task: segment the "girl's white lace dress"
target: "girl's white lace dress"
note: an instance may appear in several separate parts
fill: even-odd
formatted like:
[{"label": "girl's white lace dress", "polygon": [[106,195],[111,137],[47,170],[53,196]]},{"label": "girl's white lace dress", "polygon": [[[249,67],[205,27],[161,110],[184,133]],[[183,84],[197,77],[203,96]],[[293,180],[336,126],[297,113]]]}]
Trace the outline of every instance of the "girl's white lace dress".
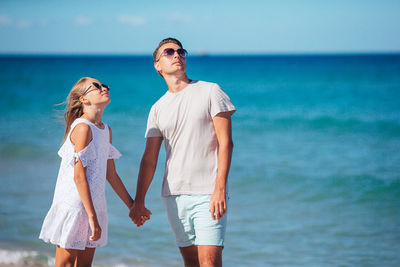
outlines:
[{"label": "girl's white lace dress", "polygon": [[[76,249],[83,250],[87,247],[105,246],[107,242],[107,231],[108,223],[107,208],[105,196],[105,186],[107,163],[108,159],[119,158],[121,155],[117,149],[109,143],[109,127],[104,123],[104,129],[100,129],[86,119],[78,118],[72,123],[70,131],[64,143],[58,152],[59,155],[62,159],[59,171],[52,205],[45,218],[43,224],[39,238],[47,242],[52,243],[66,249]],[[100,240],[95,241],[89,241],[91,232],[86,211],[83,205],[74,181],[74,161],[78,161],[79,158],[85,168],[86,166],[86,176],[90,189],[92,199],[94,206],[102,232]],[[93,137],[88,146],[76,154],[75,149],[70,140],[70,135],[75,126],[80,123],[85,123],[89,125],[91,129]]]}]

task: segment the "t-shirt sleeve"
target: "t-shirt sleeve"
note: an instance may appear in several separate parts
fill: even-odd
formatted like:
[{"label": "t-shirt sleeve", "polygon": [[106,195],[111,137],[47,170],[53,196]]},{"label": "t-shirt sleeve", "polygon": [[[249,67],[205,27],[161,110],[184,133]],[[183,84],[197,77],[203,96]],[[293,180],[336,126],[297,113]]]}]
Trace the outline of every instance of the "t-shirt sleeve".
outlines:
[{"label": "t-shirt sleeve", "polygon": [[153,106],[150,111],[148,118],[147,125],[146,133],[145,134],[145,138],[154,137],[162,137],[162,134],[156,122],[156,114],[155,107]]},{"label": "t-shirt sleeve", "polygon": [[212,87],[210,95],[210,113],[212,118],[214,118],[218,113],[231,111],[232,115],[236,110],[236,108],[235,108],[227,94],[216,84]]}]

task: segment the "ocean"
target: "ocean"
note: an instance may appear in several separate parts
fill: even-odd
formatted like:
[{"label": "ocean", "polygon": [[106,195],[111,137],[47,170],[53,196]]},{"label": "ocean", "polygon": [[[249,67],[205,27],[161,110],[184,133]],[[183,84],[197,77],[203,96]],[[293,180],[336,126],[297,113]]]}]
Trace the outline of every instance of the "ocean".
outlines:
[{"label": "ocean", "polygon": [[[229,213],[223,260],[225,266],[400,266],[400,54],[380,55],[219,56],[188,56],[188,78],[216,82],[229,95],[238,111],[232,116],[233,126],[234,152],[229,177]],[[60,161],[57,153],[63,138],[63,106],[56,105],[63,102],[74,83],[83,76],[91,76],[110,86],[111,101],[102,118],[113,128],[113,142],[123,155],[116,163],[117,171],[133,197],[135,193],[138,170],[145,143],[144,135],[148,113],[152,104],[168,90],[164,80],[155,73],[151,56],[0,56],[0,84],[3,89],[0,95],[0,266],[50,266],[54,263],[55,247],[38,239],[43,220],[51,204]],[[166,154],[162,147],[156,174],[147,196],[147,207],[153,212],[152,219],[139,229],[128,218],[128,210],[108,185],[106,191],[109,215],[109,244],[96,250],[94,266],[184,266],[171,232],[161,198],[161,185]]]}]

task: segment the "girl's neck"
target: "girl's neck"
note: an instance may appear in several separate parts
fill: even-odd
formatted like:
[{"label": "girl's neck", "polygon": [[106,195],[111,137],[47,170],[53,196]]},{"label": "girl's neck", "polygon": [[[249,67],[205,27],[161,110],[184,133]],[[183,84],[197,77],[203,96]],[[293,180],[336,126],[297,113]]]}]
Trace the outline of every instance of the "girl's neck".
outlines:
[{"label": "girl's neck", "polygon": [[91,122],[97,126],[100,127],[102,126],[102,115],[104,110],[105,109],[88,107],[89,108],[84,108],[84,111],[82,116],[81,117]]}]

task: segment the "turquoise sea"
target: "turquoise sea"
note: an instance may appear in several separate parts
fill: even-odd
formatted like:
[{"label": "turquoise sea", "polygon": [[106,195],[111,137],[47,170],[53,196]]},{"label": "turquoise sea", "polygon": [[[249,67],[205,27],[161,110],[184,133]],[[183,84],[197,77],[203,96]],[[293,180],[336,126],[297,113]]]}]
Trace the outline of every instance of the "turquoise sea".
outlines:
[{"label": "turquoise sea", "polygon": [[[231,56],[188,56],[188,74],[190,78],[218,83],[227,93],[238,110],[233,117],[234,154],[229,178],[230,198],[227,233],[223,261],[225,266],[400,266],[400,54],[381,55]],[[57,152],[63,137],[62,106],[54,105],[63,102],[73,84],[82,76],[93,76],[111,87],[111,103],[105,111],[104,119],[113,129],[114,145],[124,154],[116,163],[118,172],[129,190],[134,196],[139,163],[144,150],[146,119],[151,106],[167,89],[166,85],[154,70],[151,56],[0,56],[0,182],[0,266],[52,266],[56,248],[37,239],[42,223],[51,203],[60,161]],[[156,174],[147,197],[147,206],[153,213],[152,219],[139,229],[128,219],[128,211],[108,185],[107,192],[109,215],[109,244],[96,251],[94,266],[184,266],[169,226],[160,195],[165,153],[163,148]]]}]

